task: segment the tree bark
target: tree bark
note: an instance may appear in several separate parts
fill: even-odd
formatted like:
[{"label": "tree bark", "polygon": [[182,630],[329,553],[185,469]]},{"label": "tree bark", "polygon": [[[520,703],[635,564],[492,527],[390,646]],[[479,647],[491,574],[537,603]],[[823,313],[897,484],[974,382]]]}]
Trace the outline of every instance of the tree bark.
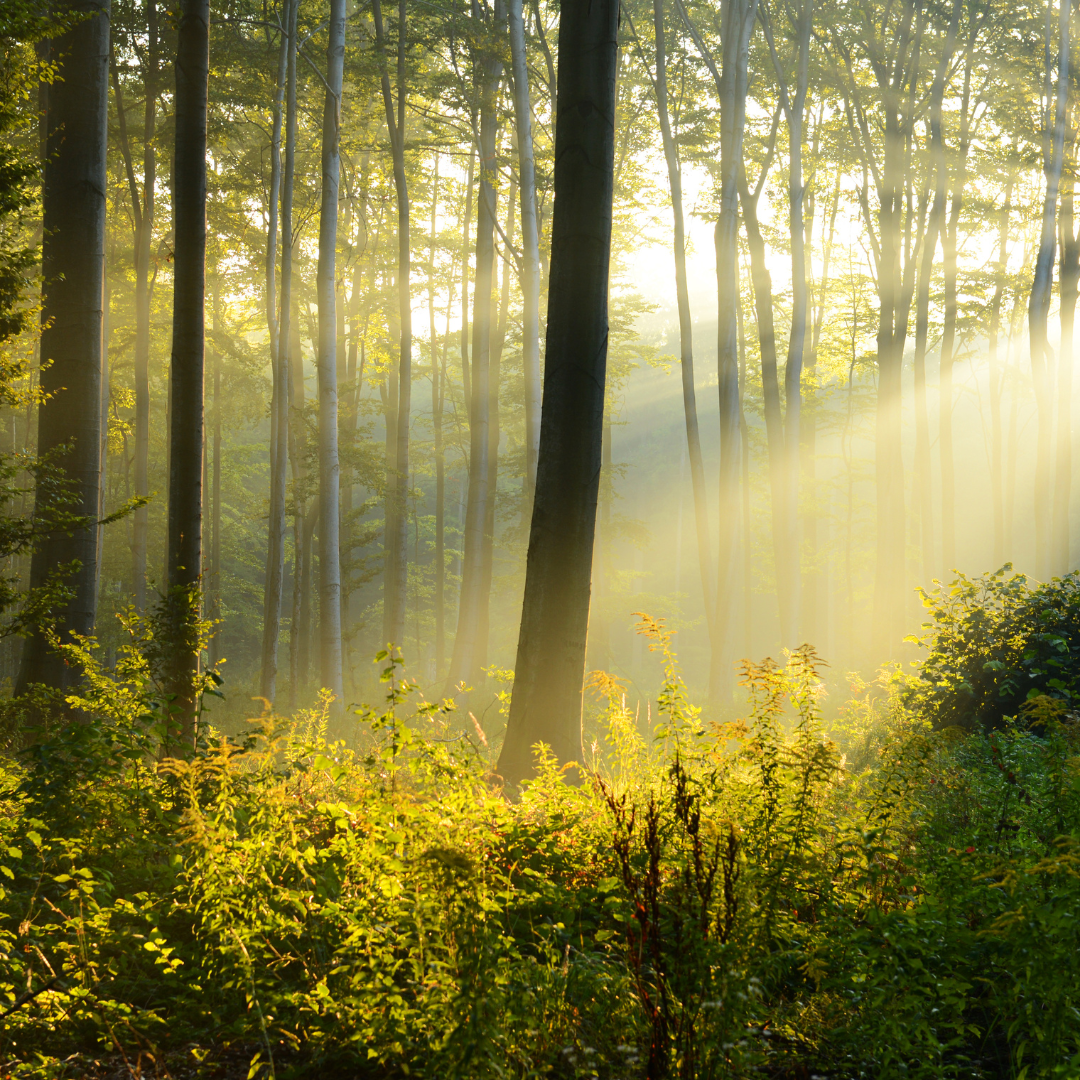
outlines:
[{"label": "tree bark", "polygon": [[[271,171],[266,258],[266,310],[272,368],[270,487],[260,682],[260,695],[273,705],[275,699],[285,569],[286,507],[289,436],[289,344],[291,333],[292,200],[296,126],[296,18],[299,0],[284,0],[271,139]],[[279,195],[281,199],[282,272],[280,321],[278,316],[276,275]],[[286,179],[282,187],[281,144],[283,109],[288,88],[288,118],[286,128]]]},{"label": "tree bark", "polygon": [[392,496],[387,505],[390,513],[385,536],[386,555],[383,621],[384,642],[400,646],[404,641],[407,580],[407,497],[409,478],[409,438],[410,434],[412,337],[411,293],[410,207],[405,165],[406,68],[407,21],[405,0],[399,0],[396,78],[396,107],[390,81],[388,57],[380,0],[372,0],[377,44],[380,54],[381,84],[392,154],[395,192],[398,216],[398,274],[397,278],[399,335],[398,408]]},{"label": "tree bark", "polygon": [[340,474],[338,436],[338,418],[336,257],[340,168],[340,134],[345,37],[345,0],[331,0],[327,56],[327,70],[322,139],[322,180],[317,285],[319,317],[317,370],[319,391],[318,452],[319,461],[320,553],[319,613],[320,619],[320,685],[335,694],[334,713],[342,711],[344,704],[342,651],[340,540]]},{"label": "tree bark", "polygon": [[547,742],[558,761],[571,761],[581,756],[581,713],[593,546],[601,458],[608,329],[607,308],[613,190],[618,0],[598,0],[591,4],[565,4],[559,30],[559,67],[555,143],[555,193],[544,385],[536,491],[534,497],[522,616],[509,721],[497,769],[510,790],[534,772],[533,744]]},{"label": "tree bark", "polygon": [[[221,416],[223,404],[221,397],[221,350],[216,340],[221,332],[219,323],[220,311],[219,278],[215,278],[212,309],[215,346],[213,350],[213,457],[210,483],[211,491],[211,547],[209,565],[209,592],[208,617],[217,623],[221,617],[221,519],[222,437]],[[220,625],[215,625],[211,628],[208,646],[208,667],[211,671],[216,669],[221,654]]]},{"label": "tree bark", "polygon": [[[82,515],[89,522],[72,532],[53,530],[32,553],[29,587],[40,588],[60,574],[70,594],[52,611],[62,634],[92,634],[96,613],[97,525],[100,485],[100,401],[103,357],[103,309],[110,0],[71,6],[90,15],[52,43],[52,54],[59,59],[59,77],[50,88],[43,193],[43,291],[40,388],[50,396],[39,405],[37,456],[49,456],[64,478],[73,501],[63,509]],[[62,691],[78,676],[37,632],[26,640],[17,686],[18,694],[39,683]],[[34,516],[47,518],[54,503],[47,485],[37,485]]]},{"label": "tree bark", "polygon": [[168,540],[168,604],[172,622],[169,645],[170,691],[175,695],[172,710],[176,748],[188,753],[194,740],[197,708],[199,589],[202,565],[203,375],[205,334],[206,170],[207,103],[209,66],[209,0],[181,0],[177,40],[175,108],[174,211],[175,216],[173,338],[170,372],[171,393]]}]

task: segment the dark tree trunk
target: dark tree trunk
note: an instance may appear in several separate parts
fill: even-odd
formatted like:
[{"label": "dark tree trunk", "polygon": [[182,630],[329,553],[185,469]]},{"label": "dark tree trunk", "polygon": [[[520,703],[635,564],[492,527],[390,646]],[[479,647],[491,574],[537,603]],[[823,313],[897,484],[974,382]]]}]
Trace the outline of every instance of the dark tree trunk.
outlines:
[{"label": "dark tree trunk", "polygon": [[199,587],[202,564],[203,374],[205,322],[206,180],[206,146],[209,55],[209,0],[181,0],[177,40],[175,109],[174,212],[175,216],[173,338],[170,372],[171,396],[168,531],[168,605],[170,613],[169,672],[173,701],[174,746],[187,753],[194,738],[197,706]]},{"label": "dark tree trunk", "polygon": [[[110,0],[71,5],[92,15],[52,43],[52,55],[59,63],[59,77],[50,88],[43,193],[43,296],[41,350],[40,388],[50,396],[39,405],[37,455],[49,455],[68,483],[72,502],[63,508],[87,518],[87,523],[70,533],[66,530],[50,532],[32,554],[30,588],[43,587],[59,573],[70,595],[53,610],[61,633],[92,634],[96,617],[97,527],[100,494],[101,420],[99,405],[102,377],[104,264]],[[38,633],[26,640],[16,692],[38,683],[63,691],[78,676]],[[34,515],[47,517],[53,504],[48,485],[38,485]]]},{"label": "dark tree trunk", "polygon": [[[285,572],[286,508],[290,413],[289,390],[289,363],[292,245],[292,198],[296,127],[296,16],[299,0],[284,0],[271,141],[271,172],[266,260],[266,309],[273,374],[273,389],[271,405],[271,453],[267,556],[265,582],[260,685],[260,694],[272,705],[276,697],[279,642]],[[282,259],[281,314],[278,318],[276,276],[279,195],[281,199]],[[285,182],[282,186],[281,143],[284,97],[288,91]]]},{"label": "dark tree trunk", "polygon": [[345,0],[331,0],[327,60],[327,77],[322,136],[322,183],[317,281],[319,313],[318,356],[319,420],[318,424],[320,569],[319,602],[320,683],[336,696],[335,713],[343,708],[342,631],[341,622],[340,531],[336,287],[336,260],[340,158],[340,127],[345,38]]},{"label": "dark tree trunk", "polygon": [[618,0],[598,0],[591,4],[565,4],[559,30],[559,69],[555,145],[555,193],[543,401],[538,465],[512,703],[498,770],[510,790],[534,772],[533,744],[546,742],[559,761],[577,760],[581,754],[581,715],[594,533],[601,458],[608,329],[607,306],[613,190]]}]

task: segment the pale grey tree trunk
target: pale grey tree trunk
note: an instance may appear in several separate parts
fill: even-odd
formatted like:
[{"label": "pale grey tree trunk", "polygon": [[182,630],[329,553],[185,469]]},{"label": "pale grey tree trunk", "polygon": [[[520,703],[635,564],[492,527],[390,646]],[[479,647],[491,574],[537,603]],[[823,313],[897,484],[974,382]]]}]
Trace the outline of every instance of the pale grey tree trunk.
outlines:
[{"label": "pale grey tree trunk", "polygon": [[[276,698],[278,658],[285,568],[286,510],[289,431],[289,357],[292,235],[291,220],[292,185],[291,172],[295,139],[296,16],[299,0],[284,0],[270,147],[271,169],[265,279],[266,310],[272,368],[269,513],[260,682],[260,694],[272,704]],[[282,307],[280,321],[277,310],[277,254],[280,199],[282,192],[281,136],[286,86],[289,90],[289,119],[287,149],[290,163],[285,198],[281,198],[282,224]]]},{"label": "pale grey tree trunk", "polygon": [[318,426],[320,571],[319,594],[320,642],[320,685],[335,694],[334,712],[340,712],[344,705],[341,622],[340,527],[340,497],[339,478],[336,284],[336,258],[340,169],[340,135],[345,38],[346,0],[331,0],[322,142],[322,178],[317,285],[319,321],[317,363],[319,402]]},{"label": "pale grey tree trunk", "polygon": [[525,458],[524,501],[527,508],[534,490],[540,427],[541,383],[539,333],[540,301],[540,266],[534,154],[524,21],[522,0],[507,0],[507,4],[513,81],[513,93],[518,162],[522,240],[522,357],[525,393]]}]

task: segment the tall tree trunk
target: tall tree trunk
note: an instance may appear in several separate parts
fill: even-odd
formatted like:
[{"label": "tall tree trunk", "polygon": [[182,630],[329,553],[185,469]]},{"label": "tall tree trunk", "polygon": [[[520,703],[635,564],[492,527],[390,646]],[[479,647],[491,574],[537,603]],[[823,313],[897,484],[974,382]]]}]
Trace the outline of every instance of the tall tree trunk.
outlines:
[{"label": "tall tree trunk", "polygon": [[942,231],[944,283],[944,317],[940,357],[939,390],[939,449],[942,477],[942,569],[947,575],[953,570],[956,559],[955,526],[955,471],[952,428],[952,410],[953,402],[952,381],[958,313],[957,262],[958,231],[966,176],[966,162],[969,140],[972,57],[968,50],[961,106],[959,142],[949,217]]},{"label": "tall tree trunk", "polygon": [[[221,619],[221,523],[222,435],[221,415],[223,404],[221,396],[221,350],[215,341],[213,356],[213,456],[211,482],[211,547],[209,567],[209,589],[212,599],[208,612],[209,617],[216,622]],[[208,650],[208,667],[211,671],[216,668],[221,655],[220,625],[212,627]],[[220,332],[220,296],[216,278],[213,300],[213,333],[216,340]]]},{"label": "tall tree trunk", "polygon": [[788,492],[789,474],[778,376],[771,277],[766,263],[766,246],[758,224],[757,204],[765,176],[763,172],[755,191],[751,191],[743,168],[739,178],[740,196],[749,249],[760,353],[765,425],[768,449],[773,545],[781,646],[795,649],[795,612],[792,606],[794,568],[790,559],[789,542],[790,529]]},{"label": "tall tree trunk", "polygon": [[173,340],[170,374],[172,405],[169,434],[170,456],[168,532],[168,594],[166,601],[170,613],[169,670],[170,690],[175,696],[172,708],[173,746],[188,753],[194,739],[197,707],[199,588],[202,565],[203,372],[205,327],[206,175],[206,146],[209,61],[209,0],[181,0],[177,39],[175,110],[174,213],[175,218]]},{"label": "tall tree trunk", "polygon": [[[296,28],[298,0],[284,0],[271,138],[271,172],[265,270],[266,311],[273,377],[271,409],[271,452],[267,555],[265,581],[260,684],[260,693],[271,705],[275,699],[285,569],[286,505],[290,415],[289,390],[289,347],[291,329],[292,201],[296,127]],[[282,276],[280,321],[278,316],[276,275],[279,195],[281,199]],[[287,87],[288,93],[285,183],[282,187],[281,143],[283,108]]]},{"label": "tall tree trunk", "polygon": [[717,284],[717,352],[720,425],[719,502],[719,549],[715,619],[716,632],[712,642],[710,664],[710,696],[724,699],[731,694],[737,587],[737,570],[741,436],[738,366],[738,245],[739,177],[742,167],[748,81],[748,49],[759,0],[721,0],[722,65],[718,68],[705,42],[690,19],[682,0],[675,0],[679,13],[714,81],[721,110],[720,207],[714,231]]},{"label": "tall tree trunk", "polygon": [[[48,397],[41,402],[38,415],[38,456],[48,455],[67,482],[73,501],[63,509],[85,517],[78,529],[50,531],[33,553],[30,570],[30,588],[40,588],[59,575],[72,594],[53,610],[61,633],[92,634],[96,615],[97,526],[100,491],[101,417],[99,408],[102,374],[109,36],[110,0],[71,6],[90,15],[52,43],[52,54],[59,59],[59,77],[50,88],[43,193],[43,291],[40,388]],[[78,674],[36,633],[25,644],[16,692],[38,683],[60,690],[70,686]],[[54,506],[51,486],[39,483],[35,498],[35,516],[46,520]]]},{"label": "tall tree trunk", "polygon": [[794,87],[790,88],[773,42],[771,24],[767,10],[763,10],[762,24],[769,44],[780,91],[780,103],[787,121],[789,152],[788,173],[789,227],[792,278],[792,310],[785,375],[785,412],[783,434],[784,467],[785,530],[777,555],[785,564],[782,576],[778,565],[778,582],[783,577],[787,594],[781,605],[781,640],[789,649],[798,646],[803,620],[801,612],[801,544],[799,511],[802,371],[805,354],[809,303],[804,208],[806,189],[803,179],[802,149],[813,23],[813,0],[801,0],[792,22],[798,51]]},{"label": "tall tree trunk", "polygon": [[498,323],[493,329],[489,366],[488,441],[488,476],[489,490],[484,527],[480,619],[477,636],[480,667],[488,660],[490,628],[490,605],[494,566],[496,511],[498,487],[499,447],[501,436],[500,396],[501,386],[501,360],[507,334],[511,267],[513,255],[512,245],[514,236],[516,187],[512,176],[508,193],[504,234],[506,242],[502,267]]},{"label": "tall tree trunk", "polygon": [[1005,561],[1004,483],[1003,470],[1003,434],[1001,410],[1003,374],[999,358],[1000,350],[1001,311],[1007,279],[1009,229],[1013,192],[1017,174],[1014,142],[1005,189],[1004,202],[999,215],[998,252],[995,289],[991,307],[991,316],[988,334],[989,369],[989,399],[991,418],[991,482],[994,528],[994,568],[1000,567]]},{"label": "tall tree trunk", "polygon": [[1074,225],[1074,177],[1075,162],[1070,162],[1069,176],[1062,193],[1059,218],[1060,240],[1060,319],[1061,337],[1057,370],[1057,435],[1053,516],[1052,569],[1055,576],[1065,575],[1071,569],[1070,520],[1072,477],[1072,427],[1071,423],[1072,379],[1075,316],[1080,280],[1080,241]]},{"label": "tall tree trunk", "polygon": [[1069,61],[1070,2],[1059,0],[1059,41],[1057,83],[1052,125],[1050,119],[1051,97],[1050,93],[1051,11],[1048,7],[1046,43],[1046,119],[1044,125],[1044,169],[1046,188],[1043,205],[1040,237],[1029,301],[1029,331],[1030,355],[1038,418],[1036,474],[1034,488],[1035,575],[1044,579],[1051,567],[1050,522],[1050,481],[1053,413],[1053,404],[1048,372],[1049,348],[1047,330],[1052,285],[1058,193],[1063,169]]},{"label": "tall tree trunk", "polygon": [[653,0],[655,63],[654,90],[668,176],[673,218],[673,244],[680,339],[680,363],[684,418],[694,506],[699,568],[707,629],[711,641],[716,636],[715,601],[715,585],[712,564],[713,553],[709,535],[708,506],[697,409],[693,345],[693,326],[690,306],[686,262],[686,246],[681,167],[677,145],[672,132],[669,114],[664,0]]},{"label": "tall tree trunk", "polygon": [[[491,492],[489,447],[491,318],[492,314],[497,163],[497,96],[503,70],[498,54],[488,44],[483,61],[479,138],[480,180],[477,210],[476,258],[472,335],[469,479],[463,547],[462,579],[457,626],[448,682],[450,689],[463,681],[472,686],[479,676],[483,658],[480,636],[484,614],[484,535]],[[504,12],[501,0],[496,0],[494,21],[501,26]],[[480,21],[480,6],[474,5],[474,18]]]},{"label": "tall tree trunk", "polygon": [[470,150],[462,230],[462,253],[460,353],[461,357],[463,396],[466,413],[471,409],[472,400],[470,354],[469,343],[470,339],[469,294],[470,261],[471,257],[470,234],[475,183],[476,148],[474,143]]},{"label": "tall tree trunk", "polygon": [[336,697],[335,712],[340,712],[344,704],[342,649],[340,554],[340,475],[338,437],[338,383],[337,372],[336,259],[340,162],[340,127],[345,38],[345,0],[331,0],[327,56],[327,70],[322,139],[322,181],[317,282],[319,318],[317,367],[319,392],[318,451],[319,462],[320,552],[319,608],[320,620],[320,684]]},{"label": "tall tree trunk", "polygon": [[541,388],[539,333],[540,301],[540,262],[534,155],[524,21],[522,0],[507,0],[513,83],[513,93],[518,161],[522,239],[522,359],[525,390],[525,453],[524,504],[526,512],[534,490],[539,439]]},{"label": "tall tree trunk", "polygon": [[386,529],[386,561],[384,591],[383,640],[399,647],[404,641],[407,579],[407,497],[409,478],[409,437],[410,433],[412,336],[411,297],[410,203],[405,169],[406,49],[407,37],[406,0],[399,0],[396,78],[396,106],[391,88],[385,35],[380,0],[373,0],[373,11],[381,68],[381,84],[392,154],[395,192],[398,216],[398,269],[397,282],[400,344],[398,382],[398,406],[392,499],[387,503],[390,514]]},{"label": "tall tree trunk", "polygon": [[608,327],[607,306],[613,191],[618,0],[598,0],[591,4],[565,5],[559,29],[559,68],[555,142],[554,209],[544,385],[538,466],[512,702],[498,770],[510,790],[534,771],[532,745],[545,741],[560,762],[578,759],[581,753],[581,712],[594,532],[601,458]]},{"label": "tall tree trunk", "polygon": [[431,205],[428,280],[429,335],[431,361],[432,421],[433,453],[436,474],[434,558],[433,565],[434,678],[439,679],[443,663],[445,647],[445,540],[444,533],[445,477],[442,432],[442,376],[436,324],[436,250],[440,160],[437,152],[434,156]]},{"label": "tall tree trunk", "polygon": [[[134,441],[135,496],[149,498],[149,426],[150,404],[149,377],[151,278],[150,272],[151,248],[155,216],[156,158],[155,144],[158,54],[157,0],[146,0],[147,57],[144,79],[143,169],[141,190],[136,181],[130,154],[125,112],[117,69],[113,63],[113,77],[116,94],[121,147],[130,191],[134,226],[135,300],[134,386],[135,396]],[[146,572],[148,529],[148,508],[144,505],[137,508],[133,515],[132,564],[132,592],[135,609],[142,614],[146,605]]]}]

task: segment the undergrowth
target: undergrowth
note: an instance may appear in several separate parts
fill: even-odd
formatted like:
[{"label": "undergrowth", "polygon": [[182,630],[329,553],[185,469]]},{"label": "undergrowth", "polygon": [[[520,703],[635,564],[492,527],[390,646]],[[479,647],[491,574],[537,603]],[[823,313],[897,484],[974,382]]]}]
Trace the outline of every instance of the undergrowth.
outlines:
[{"label": "undergrowth", "polygon": [[596,672],[590,686],[604,703],[602,728],[583,765],[561,768],[541,749],[540,771],[514,803],[503,798],[492,775],[494,748],[446,702],[424,702],[395,657],[381,657],[385,703],[357,714],[355,740],[329,736],[328,702],[294,717],[259,716],[242,739],[207,732],[191,760],[157,760],[156,691],[136,643],[106,672],[90,642],[64,646],[87,674],[76,721],[1,767],[0,786],[0,1075],[18,1077],[135,1076],[566,1077],[1080,1077],[1080,791],[1076,770],[1080,728],[1062,701],[1034,695],[1016,716],[984,731],[936,730],[912,712],[902,679],[888,673],[871,686],[853,680],[851,701],[828,737],[821,714],[821,663],[810,648],[742,669],[748,713],[736,723],[708,723],[689,701],[664,624],[648,619],[641,625],[667,664],[656,729],[641,732],[617,679]]}]

